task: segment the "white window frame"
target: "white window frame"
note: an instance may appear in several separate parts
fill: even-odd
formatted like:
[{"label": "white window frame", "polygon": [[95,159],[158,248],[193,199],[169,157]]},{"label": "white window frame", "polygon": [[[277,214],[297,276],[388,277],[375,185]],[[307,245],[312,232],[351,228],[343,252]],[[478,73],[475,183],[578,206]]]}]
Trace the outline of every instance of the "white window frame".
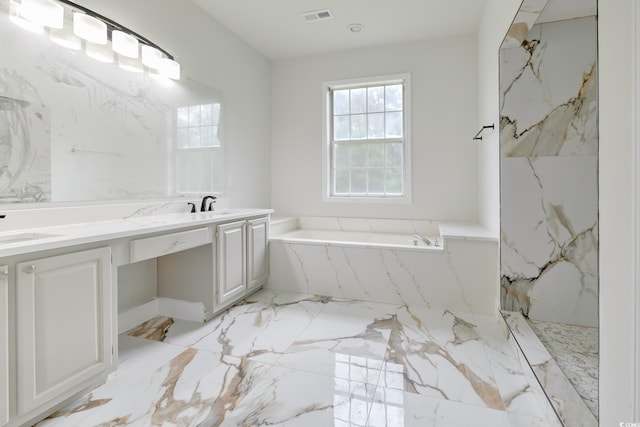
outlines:
[{"label": "white window frame", "polygon": [[[214,101],[191,105],[185,105],[178,108],[201,107],[205,105],[218,105],[219,111],[217,122],[206,125],[199,124],[179,127],[176,122],[176,133],[182,128],[188,130],[192,128],[211,128],[212,131],[216,130],[214,137],[218,141],[218,145],[194,146],[181,146],[180,141],[180,137],[176,134],[175,147],[174,146],[175,154],[175,193],[182,196],[186,196],[195,195],[199,196],[204,195],[222,195],[224,192],[224,179],[225,157],[224,144],[221,137],[222,107],[222,103],[218,100]],[[204,153],[216,154],[221,157],[222,155],[220,169],[213,172],[221,182],[221,188],[196,189],[191,187],[184,189],[184,181],[187,177],[183,175],[179,176],[178,160],[181,155],[187,153],[191,154]],[[211,163],[212,170],[215,165]],[[213,185],[213,181],[209,184]]]},{"label": "white window frame", "polygon": [[[412,179],[411,166],[412,162],[411,147],[411,84],[410,73],[388,75],[323,82],[322,86],[323,114],[322,139],[322,193],[324,202],[365,203],[379,203],[408,204],[412,203]],[[403,195],[396,196],[362,195],[332,195],[332,182],[331,178],[332,160],[332,121],[333,117],[331,97],[331,89],[353,88],[394,83],[401,81],[404,87],[403,98],[403,139],[404,143],[403,152],[403,162],[404,166],[403,187],[404,191]]]}]

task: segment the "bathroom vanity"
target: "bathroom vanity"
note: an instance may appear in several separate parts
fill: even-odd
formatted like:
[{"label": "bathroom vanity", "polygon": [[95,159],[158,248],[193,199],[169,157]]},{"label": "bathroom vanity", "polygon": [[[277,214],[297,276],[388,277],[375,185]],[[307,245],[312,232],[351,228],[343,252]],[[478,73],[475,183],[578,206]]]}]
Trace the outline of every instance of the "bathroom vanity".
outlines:
[{"label": "bathroom vanity", "polygon": [[[117,339],[119,329],[118,286],[127,286],[118,280],[119,269],[149,260],[155,260],[158,299],[165,299],[174,313],[182,313],[190,320],[205,321],[262,286],[268,278],[268,239],[270,210],[243,209],[210,212],[159,215],[26,230],[0,234],[0,426],[17,426],[36,422],[65,404],[105,381],[108,374],[116,369],[118,356]],[[139,320],[149,320],[143,317],[159,314],[148,310],[133,317]]]}]

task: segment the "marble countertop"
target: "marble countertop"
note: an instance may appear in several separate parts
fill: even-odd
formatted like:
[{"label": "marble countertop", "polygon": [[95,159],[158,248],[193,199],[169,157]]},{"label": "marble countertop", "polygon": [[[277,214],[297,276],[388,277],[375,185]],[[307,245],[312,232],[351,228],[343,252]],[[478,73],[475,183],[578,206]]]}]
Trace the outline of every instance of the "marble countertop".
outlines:
[{"label": "marble countertop", "polygon": [[[130,237],[159,232],[177,230],[202,225],[209,225],[254,216],[271,214],[274,210],[268,209],[224,209],[219,211],[192,213],[182,213],[132,217],[120,219],[90,222],[59,226],[54,226],[16,230],[0,234],[0,258],[45,250],[55,249],[84,244]],[[34,235],[38,238],[10,242],[1,240],[24,235]]]}]

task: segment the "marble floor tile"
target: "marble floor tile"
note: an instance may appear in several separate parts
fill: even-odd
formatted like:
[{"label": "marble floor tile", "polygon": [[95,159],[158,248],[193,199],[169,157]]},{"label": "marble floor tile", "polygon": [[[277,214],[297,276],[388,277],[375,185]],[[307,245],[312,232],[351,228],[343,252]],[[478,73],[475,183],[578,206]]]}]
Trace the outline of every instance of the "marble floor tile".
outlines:
[{"label": "marble floor tile", "polygon": [[541,396],[543,392],[532,387],[523,366],[517,356],[515,347],[506,324],[501,317],[474,315],[475,321],[480,339],[484,346],[494,378],[504,405],[507,411],[544,419],[546,414],[539,405],[539,397],[536,392]]},{"label": "marble floor tile", "polygon": [[367,426],[376,427],[425,427],[478,426],[507,427],[511,426],[507,413],[503,411],[455,402],[397,390],[379,387],[376,391]]},{"label": "marble floor tile", "polygon": [[[218,355],[189,348],[181,348],[167,344],[148,341],[142,344],[128,346],[135,350],[135,355],[127,354],[127,346],[121,346],[121,351],[127,356],[127,360],[121,363],[117,371],[113,373],[105,384],[38,424],[40,426],[65,426],[133,425],[194,425],[211,412],[224,390],[229,377],[233,377],[240,362],[232,363]],[[121,338],[121,344],[126,343],[127,336]],[[175,356],[170,358],[164,357],[168,352]]]},{"label": "marble floor tile", "polygon": [[326,304],[323,310],[318,314],[278,360],[277,365],[333,377],[337,375],[343,378],[373,384],[377,383],[383,364],[391,329],[390,325],[394,318],[397,307],[392,305],[368,302],[341,300],[335,300]]},{"label": "marble floor tile", "polygon": [[110,375],[106,383],[39,423],[38,427],[151,426],[299,426],[310,427],[341,426],[347,427],[382,426],[495,426],[500,427],[557,426],[544,418],[534,399],[527,399],[526,389],[503,325],[494,318],[437,310],[268,291],[259,293],[208,322],[202,324],[166,318],[154,319],[119,336],[119,368]]},{"label": "marble floor tile", "polygon": [[[480,339],[479,331],[471,314],[456,315],[448,311],[433,310],[417,307],[404,307],[398,311],[390,338],[386,359],[391,362],[392,374],[395,382],[397,368],[402,370],[404,378],[403,390],[414,393],[501,410],[505,409],[498,387],[493,377],[484,346]],[[386,383],[387,375],[383,374],[381,384],[386,387],[391,386]]]},{"label": "marble floor tile", "polygon": [[[324,307],[327,303],[327,299],[310,296],[302,297],[287,293],[276,294],[271,291],[263,291],[251,299],[231,308],[224,313],[207,322],[207,328],[210,332],[191,345],[193,348],[265,362],[275,362],[287,349],[295,339],[311,322]],[[168,338],[171,343],[171,336],[169,331]]]},{"label": "marble floor tile", "polygon": [[562,423],[555,417],[550,419],[551,418],[543,418],[509,412],[508,417],[511,427],[564,427]]},{"label": "marble floor tile", "polygon": [[290,369],[251,362],[242,381],[246,384],[246,393],[241,395],[222,419],[210,419],[214,423],[204,425],[239,426],[298,426],[302,427],[315,426],[365,426],[371,408],[375,386]]}]

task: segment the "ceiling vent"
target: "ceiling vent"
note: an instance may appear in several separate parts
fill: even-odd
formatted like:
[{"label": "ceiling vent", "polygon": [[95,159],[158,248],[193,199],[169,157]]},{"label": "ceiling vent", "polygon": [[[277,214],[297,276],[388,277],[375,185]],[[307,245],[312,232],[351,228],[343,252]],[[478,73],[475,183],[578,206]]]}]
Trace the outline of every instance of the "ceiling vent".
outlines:
[{"label": "ceiling vent", "polygon": [[329,19],[333,18],[333,15],[331,11],[332,10],[326,9],[322,10],[318,10],[316,11],[304,12],[302,15],[303,17],[306,22],[310,22]]}]

